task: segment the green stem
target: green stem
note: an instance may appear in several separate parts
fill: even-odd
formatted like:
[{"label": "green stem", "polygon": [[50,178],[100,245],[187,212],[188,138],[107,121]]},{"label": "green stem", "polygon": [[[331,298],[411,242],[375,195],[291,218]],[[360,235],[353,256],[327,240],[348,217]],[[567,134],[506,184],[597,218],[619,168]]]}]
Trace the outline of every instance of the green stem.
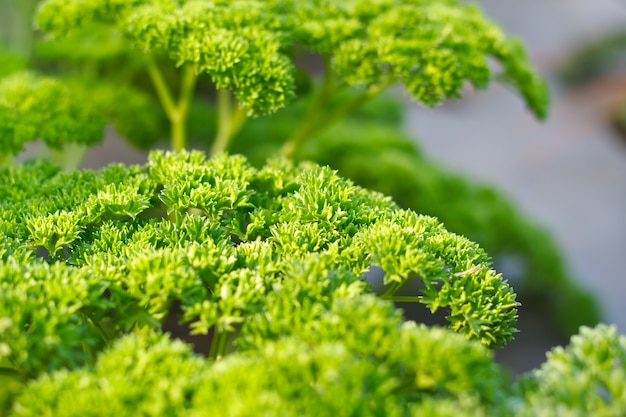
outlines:
[{"label": "green stem", "polygon": [[211,155],[226,151],[232,139],[241,127],[246,119],[246,111],[234,104],[229,91],[224,89],[217,90],[218,118],[218,132],[211,148]]},{"label": "green stem", "polygon": [[0,153],[0,169],[8,168],[12,165],[13,165],[14,156],[11,154],[4,154]]},{"label": "green stem", "polygon": [[145,59],[149,75],[152,81],[159,99],[163,107],[166,114],[171,121],[172,115],[176,112],[176,108],[173,97],[157,64],[153,56],[146,54]]},{"label": "green stem", "polygon": [[323,124],[318,124],[311,132],[311,134],[318,134],[325,130],[326,130],[339,121],[343,119],[362,106],[368,101],[380,93],[392,84],[392,82],[388,82],[377,86],[373,86],[369,88],[362,94],[335,110],[325,118]]},{"label": "green stem", "polygon": [[176,152],[181,151],[186,147],[187,139],[187,133],[186,128],[189,110],[192,102],[197,78],[197,66],[194,64],[184,64],[180,90],[180,95],[178,101],[175,100],[156,62],[152,56],[148,54],[145,58],[148,72],[155,88],[158,97],[171,125],[171,148]]},{"label": "green stem", "polygon": [[217,355],[217,351],[219,342],[219,337],[221,336],[221,332],[216,328],[218,327],[214,327],[214,331],[211,339],[211,343],[209,351],[208,358],[211,359],[215,360]]},{"label": "green stem", "polygon": [[244,109],[237,106],[233,113],[233,116],[231,120],[231,138],[235,136],[241,128],[244,123],[247,119],[247,110]]},{"label": "green stem", "polygon": [[394,302],[420,302],[421,300],[419,296],[390,296],[383,299]]},{"label": "green stem", "polygon": [[106,346],[110,346],[110,338],[107,334],[103,327],[101,326],[99,322],[95,320],[87,314],[83,313],[84,318],[86,318],[88,322],[90,322],[94,327],[97,331],[105,343]]},{"label": "green stem", "polygon": [[22,381],[25,379],[23,374],[16,370],[16,369],[4,367],[0,367],[0,376],[10,377],[16,379],[18,379]]},{"label": "green stem", "polygon": [[26,57],[30,59],[32,53],[33,35],[33,18],[37,2],[32,0],[23,0],[19,1],[14,1],[12,6],[8,6],[12,11],[12,46],[14,47]]},{"label": "green stem", "polygon": [[218,360],[222,358],[225,355],[230,335],[228,332],[224,332],[218,349],[218,356],[215,358]]},{"label": "green stem", "polygon": [[174,114],[170,120],[171,124],[171,139],[170,144],[171,148],[174,152],[178,152],[182,151],[185,147],[186,141],[186,131],[185,120],[181,118],[178,114]]},{"label": "green stem", "polygon": [[402,285],[402,283],[397,282],[393,282],[380,297],[383,299],[388,300],[393,297],[394,293],[399,290]]},{"label": "green stem", "polygon": [[221,331],[216,328],[212,340],[209,354],[209,358],[215,360],[219,360],[224,355],[227,345],[229,337],[229,332]]},{"label": "green stem", "polygon": [[181,151],[186,148],[187,140],[187,133],[186,128],[189,111],[193,98],[197,77],[197,66],[194,64],[184,64],[181,87],[179,100],[176,106],[172,119],[172,149],[177,152]]},{"label": "green stem", "polygon": [[328,103],[337,90],[337,86],[335,74],[330,67],[329,59],[326,56],[324,60],[325,68],[325,74],[321,90],[310,106],[300,126],[281,148],[280,154],[286,157],[292,157],[302,144],[311,134],[320,119],[320,115],[324,112],[324,108]]},{"label": "green stem", "polygon": [[232,102],[230,92],[225,89],[219,89],[217,92],[217,102],[218,124],[218,130],[217,135],[211,149],[211,155],[214,155],[225,148],[228,141],[230,127],[232,115]]},{"label": "green stem", "polygon": [[88,148],[86,145],[74,143],[68,143],[63,146],[61,150],[49,149],[50,158],[61,166],[66,171],[76,170],[80,165]]}]

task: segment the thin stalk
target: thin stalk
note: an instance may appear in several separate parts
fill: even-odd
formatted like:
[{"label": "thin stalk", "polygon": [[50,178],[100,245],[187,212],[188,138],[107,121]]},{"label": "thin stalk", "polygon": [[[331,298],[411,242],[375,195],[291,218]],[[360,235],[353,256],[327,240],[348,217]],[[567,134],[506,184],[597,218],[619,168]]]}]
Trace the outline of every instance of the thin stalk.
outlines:
[{"label": "thin stalk", "polygon": [[176,112],[170,120],[171,124],[171,140],[170,142],[171,148],[174,152],[178,152],[182,151],[185,147],[186,141],[186,131],[185,120]]},{"label": "thin stalk", "polygon": [[217,94],[218,129],[217,135],[211,149],[211,155],[214,155],[225,148],[228,141],[232,115],[232,101],[229,90],[224,89],[218,89]]},{"label": "thin stalk", "polygon": [[218,350],[217,355],[215,359],[218,360],[222,358],[225,354],[229,339],[230,334],[227,332],[223,332],[222,335],[218,348]]},{"label": "thin stalk", "polygon": [[384,299],[390,301],[395,302],[418,302],[421,300],[419,296],[391,296]]},{"label": "thin stalk", "polygon": [[0,376],[3,376],[21,380],[22,381],[24,381],[24,375],[17,370],[12,368],[4,367],[0,367]]},{"label": "thin stalk", "polygon": [[183,68],[180,96],[173,115],[172,122],[172,149],[177,152],[181,151],[186,148],[187,138],[187,133],[186,129],[189,110],[192,102],[197,78],[197,68],[195,64],[186,64]]},{"label": "thin stalk", "polygon": [[176,111],[176,106],[172,95],[169,88],[166,83],[162,73],[158,67],[152,55],[146,54],[145,59],[149,75],[152,81],[159,99],[169,120],[173,119],[172,116]]},{"label": "thin stalk", "polygon": [[326,130],[339,121],[343,119],[365,104],[365,103],[379,94],[393,83],[389,82],[377,86],[373,86],[369,88],[362,94],[335,110],[325,118],[323,124],[318,124],[311,132],[311,134],[318,134],[325,130]]},{"label": "thin stalk", "polygon": [[396,282],[391,283],[389,286],[381,296],[381,298],[387,300],[392,297],[395,292],[399,290],[402,285],[402,283]]},{"label": "thin stalk", "polygon": [[155,88],[158,97],[171,125],[171,149],[177,152],[182,150],[186,147],[187,139],[187,133],[186,128],[189,109],[193,100],[193,96],[197,79],[197,66],[194,64],[184,64],[180,90],[180,96],[176,102],[156,62],[152,56],[148,54],[145,57],[148,72]]},{"label": "thin stalk", "polygon": [[10,154],[4,154],[0,153],[0,169],[7,168],[9,167],[13,164],[14,156]]},{"label": "thin stalk", "polygon": [[229,91],[224,89],[217,90],[218,118],[218,132],[211,148],[211,156],[227,150],[232,139],[239,130],[246,119],[246,113],[245,109],[240,108],[234,103]]},{"label": "thin stalk", "polygon": [[87,314],[83,313],[84,318],[86,318],[88,322],[90,322],[96,330],[105,343],[106,347],[110,345],[110,337],[109,337],[104,329],[99,322],[95,320]]},{"label": "thin stalk", "polygon": [[12,1],[13,5],[9,6],[12,12],[12,46],[20,52],[26,57],[30,59],[32,53],[33,35],[33,27],[32,23],[37,1],[29,0]]},{"label": "thin stalk", "polygon": [[185,64],[183,68],[183,74],[181,88],[181,92],[178,107],[180,112],[187,113],[192,104],[197,78],[197,64]]},{"label": "thin stalk", "polygon": [[221,331],[216,328],[215,329],[212,340],[208,357],[216,361],[222,358],[225,354],[229,339],[230,334],[226,331]]},{"label": "thin stalk", "polygon": [[308,137],[310,137],[311,133],[319,123],[320,115],[324,113],[324,108],[328,103],[332,97],[337,91],[337,84],[335,75],[330,67],[330,63],[327,56],[324,60],[325,69],[324,79],[320,93],[316,96],[309,108],[300,126],[281,148],[280,154],[286,157],[291,157]]},{"label": "thin stalk", "polygon": [[86,145],[73,143],[68,143],[63,146],[61,150],[49,149],[49,153],[52,160],[58,163],[64,170],[69,171],[77,169],[80,165],[88,148]]},{"label": "thin stalk", "polygon": [[236,107],[233,113],[233,116],[231,120],[231,139],[237,134],[247,119],[247,111],[243,108]]}]

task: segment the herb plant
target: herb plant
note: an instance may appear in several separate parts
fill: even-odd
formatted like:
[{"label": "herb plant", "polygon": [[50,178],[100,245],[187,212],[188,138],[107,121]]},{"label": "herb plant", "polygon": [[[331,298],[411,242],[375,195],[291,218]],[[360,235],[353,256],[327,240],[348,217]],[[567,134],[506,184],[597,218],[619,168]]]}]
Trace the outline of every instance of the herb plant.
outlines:
[{"label": "herb plant", "polygon": [[[515,416],[568,413],[572,415],[622,415],[626,410],[625,341],[612,327],[582,328],[569,347],[553,350],[543,368],[516,379],[494,361],[492,351],[514,338],[518,304],[513,288],[493,269],[490,257],[478,244],[445,228],[437,219],[404,209],[382,194],[362,188],[327,167],[285,159],[313,152],[338,123],[394,83],[402,83],[412,97],[429,106],[458,95],[466,81],[481,89],[492,79],[489,56],[501,63],[500,79],[515,86],[538,117],[546,113],[546,87],[532,71],[518,42],[507,38],[474,7],[451,1],[397,0],[303,1],[46,0],[39,6],[37,25],[51,36],[44,44],[49,59],[68,58],[62,81],[24,69],[22,60],[7,57],[0,89],[0,149],[6,166],[0,169],[0,410],[10,416],[229,415]],[[151,145],[164,117],[169,122],[172,152],[152,151],[145,166],[113,164],[98,171],[69,169],[45,158],[12,165],[7,160],[30,140],[41,139],[64,157],[75,154],[67,147],[100,141],[106,119],[136,144]],[[448,329],[404,321],[394,301],[421,302],[429,311],[446,310]],[[186,151],[195,121],[205,108],[206,122],[216,120],[210,158],[201,151]],[[301,92],[304,98],[291,105],[305,114],[287,136],[272,134],[286,126],[264,117],[295,101]],[[313,52],[325,63],[321,86],[308,86],[298,57]],[[241,143],[260,158],[264,144],[283,155],[258,164],[222,152]],[[383,288],[375,296],[364,275],[375,266],[385,271]],[[214,96],[216,118],[202,100]]]},{"label": "herb plant", "polygon": [[[312,160],[338,169],[339,174],[353,180],[356,184],[391,196],[399,206],[436,217],[445,224],[447,229],[467,237],[481,245],[492,257],[497,269],[501,269],[511,282],[523,306],[544,316],[565,341],[583,325],[592,326],[600,320],[599,309],[592,295],[570,277],[556,247],[548,234],[523,216],[515,206],[491,187],[474,183],[466,178],[452,174],[426,158],[411,138],[398,128],[402,121],[401,104],[391,97],[378,97],[342,122],[311,138],[293,158],[300,160]],[[266,157],[276,151],[302,115],[303,108],[297,107],[280,112],[269,121],[251,120],[232,144],[232,152],[245,153],[255,164],[262,164]],[[274,139],[259,143],[254,140],[257,134]]]},{"label": "herb plant", "polygon": [[[116,131],[136,146],[149,148],[162,138],[170,137],[172,149],[180,149],[186,144],[211,148],[213,153],[228,149],[248,155],[258,167],[277,151],[301,161],[306,158],[338,168],[342,174],[359,180],[359,184],[391,195],[405,207],[444,218],[450,229],[479,241],[497,259],[515,257],[522,271],[516,287],[524,299],[545,310],[560,332],[569,336],[582,324],[596,323],[599,315],[592,299],[577,287],[559,264],[558,254],[545,235],[516,214],[505,201],[454,180],[444,173],[433,176],[433,170],[423,166],[429,173],[418,171],[419,162],[412,147],[403,144],[406,155],[398,158],[410,164],[411,192],[400,189],[386,177],[389,169],[397,178],[405,165],[387,159],[386,169],[376,160],[367,163],[398,142],[388,137],[375,141],[379,150],[369,155],[368,130],[349,127],[328,135],[326,131],[374,100],[390,85],[401,82],[410,96],[428,106],[459,95],[464,83],[483,89],[492,78],[515,86],[538,117],[545,117],[547,103],[545,86],[532,70],[518,41],[508,38],[473,6],[460,5],[453,1],[246,2],[168,1],[106,2],[82,1],[43,1],[36,20],[47,36],[35,43],[33,52],[42,71],[62,76],[77,97],[89,96],[88,105],[99,109]],[[365,176],[347,159],[334,157],[332,149],[358,134],[358,140],[350,145],[353,160],[366,155]],[[76,166],[83,148],[66,146],[62,152],[51,151],[68,167]],[[321,77],[301,64],[313,54],[324,64]],[[502,220],[475,216],[486,210]],[[264,118],[287,103],[288,109]],[[379,119],[380,104],[377,111],[367,117]],[[426,187],[426,201],[418,187]]]},{"label": "herb plant", "polygon": [[[2,375],[16,386],[11,415],[71,415],[76,414],[117,415],[139,410],[142,415],[172,415],[214,413],[214,405],[227,407],[218,414],[253,415],[257,409],[272,415],[318,413],[378,415],[411,415],[424,412],[448,415],[460,407],[469,415],[513,415],[527,411],[516,404],[526,397],[531,411],[546,401],[559,408],[562,400],[550,394],[549,366],[521,380],[519,391],[512,390],[509,375],[494,362],[489,348],[505,344],[513,335],[517,304],[512,289],[491,269],[488,256],[476,244],[445,230],[437,220],[397,208],[389,199],[341,179],[329,169],[311,165],[295,166],[280,158],[257,170],[241,157],[218,156],[207,161],[201,152],[171,154],[153,153],[147,166],[112,165],[100,171],[63,172],[50,162],[35,162],[2,170],[1,313]],[[626,382],[620,360],[626,346],[613,330],[599,328],[606,340],[607,352],[582,347],[593,332],[585,330],[572,354],[615,374],[608,388],[614,397]],[[451,331],[402,322],[400,314],[389,301],[410,299],[425,304],[431,311],[446,308]],[[207,343],[196,342],[192,348],[217,362],[192,354],[189,346],[162,336],[172,318],[191,334],[209,334]],[[384,291],[378,298],[371,295],[361,276],[374,264],[386,270]],[[579,364],[572,371],[570,390],[581,389],[576,375],[589,372],[589,378],[604,378],[604,373]],[[395,292],[416,275],[422,286],[414,296],[397,296]],[[603,410],[604,403],[589,399],[589,410]],[[624,410],[618,396],[610,407]]]},{"label": "herb plant", "polygon": [[[12,74],[0,80],[0,116],[3,141],[0,151],[0,166],[8,165],[14,155],[24,150],[25,144],[36,139],[43,139],[46,145],[55,152],[56,159],[68,166],[78,165],[82,156],[81,151],[103,139],[105,120],[103,115],[85,102],[84,98],[74,93],[60,81],[25,71]],[[67,152],[70,147],[81,147],[72,153],[78,158],[74,161],[64,161],[63,151]]]},{"label": "herb plant", "polygon": [[[324,62],[324,72],[320,90],[311,101],[305,117],[280,152],[289,157],[314,133],[340,119],[393,84],[402,83],[413,98],[427,105],[436,105],[446,98],[457,97],[467,81],[477,88],[485,88],[493,76],[487,56],[498,60],[503,69],[497,78],[514,86],[538,116],[545,117],[547,104],[545,86],[530,68],[519,42],[508,38],[473,6],[459,5],[456,1],[372,0],[328,1],[173,1],[47,0],[42,3],[37,16],[38,27],[55,40],[99,31],[101,38],[87,37],[90,47],[114,51],[109,55],[95,57],[93,51],[89,57],[91,69],[116,53],[124,53],[129,49],[136,51],[138,64],[148,75],[171,126],[171,149],[181,151],[187,144],[187,123],[196,90],[204,77],[216,96],[218,120],[217,134],[212,143],[212,153],[227,150],[231,139],[247,118],[274,113],[295,98],[297,92],[298,58],[305,53],[318,54]],[[358,87],[359,94],[337,108],[331,106],[334,97],[347,87]],[[65,50],[83,74],[86,59],[82,54]]]}]

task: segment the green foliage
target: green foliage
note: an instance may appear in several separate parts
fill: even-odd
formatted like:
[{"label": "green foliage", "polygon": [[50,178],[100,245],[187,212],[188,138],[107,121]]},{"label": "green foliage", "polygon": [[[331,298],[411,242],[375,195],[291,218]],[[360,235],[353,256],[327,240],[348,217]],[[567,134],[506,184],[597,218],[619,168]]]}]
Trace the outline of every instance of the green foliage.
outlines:
[{"label": "green foliage", "polygon": [[167,118],[156,98],[139,88],[129,85],[119,85],[113,80],[109,82],[84,78],[66,80],[73,90],[89,94],[90,104],[101,114],[105,117],[119,135],[126,138],[133,146],[143,149],[153,148],[159,141],[167,138]]},{"label": "green foliage", "polygon": [[[311,160],[337,168],[340,174],[352,179],[359,185],[391,196],[399,205],[421,213],[437,217],[448,229],[479,243],[494,259],[497,265],[500,260],[503,265],[508,259],[514,259],[518,269],[513,286],[524,304],[532,304],[533,308],[544,309],[552,319],[561,333],[568,336],[576,332],[580,325],[593,325],[599,321],[598,307],[586,290],[579,288],[567,273],[556,248],[545,232],[527,220],[504,198],[493,189],[483,185],[474,184],[459,176],[448,173],[423,157],[408,138],[396,128],[356,119],[339,125],[315,138],[303,148],[298,158]],[[395,182],[389,178],[403,178]]]},{"label": "green foliage", "polygon": [[612,30],[589,43],[580,45],[576,49],[563,65],[559,73],[561,80],[569,86],[575,87],[601,78],[604,76],[613,74],[617,71],[621,71],[626,44],[626,33],[620,28]]},{"label": "green foliage", "polygon": [[[306,164],[297,167],[280,158],[258,170],[241,157],[221,155],[207,161],[201,152],[169,154],[156,152],[146,166],[112,165],[98,172],[85,171],[61,172],[49,163],[34,163],[0,171],[0,186],[3,240],[0,264],[0,369],[23,382],[39,377],[14,406],[15,415],[37,414],[40,407],[52,407],[62,414],[83,412],[103,400],[112,405],[97,414],[122,413],[127,405],[139,402],[147,415],[178,414],[182,407],[214,401],[219,404],[234,392],[226,387],[208,397],[202,387],[215,387],[215,381],[230,379],[246,393],[260,390],[283,399],[295,415],[314,404],[322,412],[403,413],[433,393],[480,410],[500,406],[502,375],[483,346],[500,346],[513,337],[517,302],[511,288],[489,268],[489,258],[477,245],[446,231],[437,220],[399,209],[387,198],[354,185],[327,168]],[[387,268],[385,299],[393,300],[395,292],[416,274],[422,279],[424,289],[412,296],[433,310],[449,308],[450,327],[463,335],[403,323],[392,306],[370,295],[361,275],[373,265]],[[161,339],[143,339],[150,332],[162,333],[164,320],[172,315],[193,334],[211,334],[211,343],[195,347],[216,360],[236,349],[241,351],[214,368],[200,358],[182,359]],[[293,402],[294,382],[300,375],[320,382],[308,401]],[[354,402],[347,406],[331,393],[340,376]],[[144,356],[137,343],[157,346],[157,353],[133,360],[128,351]],[[259,406],[278,414],[276,403],[266,404],[246,403],[242,416]],[[458,351],[467,359],[457,365],[436,364]],[[150,369],[151,360],[161,364],[152,384],[142,369]],[[69,404],[77,383],[85,390],[84,400]],[[249,368],[273,384],[257,386]],[[311,351],[294,365],[293,351]],[[203,393],[190,402],[191,387]],[[114,349],[97,359],[99,352],[111,344]],[[165,369],[165,355],[172,364],[171,376]],[[145,378],[139,385],[129,375]],[[428,357],[436,345],[441,353]],[[129,368],[120,367],[120,355]],[[336,371],[341,363],[347,374]]]},{"label": "green foliage", "polygon": [[173,60],[176,65],[193,64],[196,70],[208,74],[218,89],[233,90],[240,104],[252,114],[264,114],[273,112],[284,105],[293,93],[294,85],[293,66],[281,49],[280,19],[260,2],[236,2],[232,4],[219,2],[185,2],[179,6],[173,1],[144,1],[122,2],[83,1],[63,2],[47,1],[41,6],[38,18],[40,26],[45,30],[57,36],[70,35],[75,30],[93,22],[110,22],[141,52],[159,56],[164,55]]},{"label": "green foliage", "polygon": [[626,337],[617,334],[615,326],[601,325],[595,328],[582,327],[579,334],[572,337],[570,344],[566,347],[557,347],[548,353],[546,363],[538,370],[531,372],[518,383],[518,393],[524,396],[524,401],[519,410],[519,416],[547,416],[552,415],[573,416],[620,416],[626,414]]},{"label": "green foliage", "polygon": [[92,366],[74,370],[62,370],[40,376],[25,387],[13,404],[10,416],[74,416],[161,415],[298,416],[303,415],[416,416],[425,414],[439,416],[488,416],[583,415],[616,416],[623,414],[625,339],[609,327],[583,328],[567,348],[556,348],[541,369],[521,376],[511,390],[511,378],[505,370],[493,362],[493,354],[480,344],[445,329],[402,322],[399,312],[390,304],[372,295],[337,296],[315,319],[295,325],[281,338],[275,341],[267,340],[257,347],[232,354],[216,363],[191,353],[189,345],[154,332],[123,336],[102,352]]},{"label": "green foliage", "polygon": [[27,267],[11,256],[7,261],[1,262],[0,275],[1,302],[0,311],[1,322],[0,343],[0,364],[20,364],[14,369],[23,376],[33,376],[41,372],[68,366],[74,367],[92,359],[90,353],[102,347],[102,341],[95,328],[91,326],[85,314],[85,310],[103,308],[106,301],[102,297],[104,286],[97,277],[84,271],[69,271],[60,264],[50,266],[40,262],[31,261]]},{"label": "green foliage", "polygon": [[27,63],[25,59],[21,56],[13,52],[7,51],[0,47],[0,77],[6,76],[18,71],[26,69]]},{"label": "green foliage", "polygon": [[63,371],[44,376],[29,386],[15,404],[12,415],[18,416],[51,415],[76,416],[89,415],[100,416],[140,415],[144,416],[183,415],[189,395],[193,392],[201,371],[207,367],[206,363],[202,358],[193,356],[186,345],[179,341],[170,341],[166,337],[150,334],[144,337],[132,335],[119,340],[107,351],[100,356],[95,366],[91,369],[83,369],[71,372]]},{"label": "green foliage", "polygon": [[[460,7],[453,2],[390,2],[376,14],[370,14],[364,1],[346,2],[362,13],[359,30],[365,33],[363,37],[350,36],[337,42],[340,46],[334,62],[336,71],[350,84],[372,86],[390,79],[402,81],[411,96],[426,105],[438,104],[445,98],[458,97],[466,79],[476,88],[485,88],[491,77],[486,55],[501,60],[505,70],[503,76],[524,87],[521,91],[530,108],[540,117],[545,116],[547,105],[545,88],[525,62],[526,58],[516,43],[507,40],[499,29],[486,22],[476,7]],[[327,15],[336,14],[334,10]]]},{"label": "green foliage", "polygon": [[[542,311],[564,338],[576,333],[581,325],[593,326],[601,320],[598,305],[586,289],[579,287],[568,273],[555,245],[546,232],[526,218],[505,198],[490,186],[474,183],[463,177],[447,172],[438,165],[426,159],[412,140],[398,129],[402,116],[402,106],[395,98],[382,95],[368,103],[344,121],[312,137],[294,157],[298,160],[309,160],[336,168],[341,175],[351,179],[358,185],[391,196],[400,207],[438,218],[451,231],[478,243],[494,260],[495,264],[511,282],[522,303],[536,311]],[[269,155],[274,154],[282,141],[296,125],[305,110],[300,106],[293,106],[271,118],[262,118],[249,122],[233,142],[232,149],[247,155],[258,166]],[[337,105],[353,99],[354,94],[347,93],[337,99]],[[261,142],[254,140],[256,134],[273,139]],[[507,263],[514,266],[507,269]]]},{"label": "green foliage", "polygon": [[122,60],[123,68],[117,67],[118,71],[129,71],[138,66],[138,58],[134,56],[132,48],[127,43],[121,34],[112,26],[93,22],[76,28],[61,38],[50,38],[40,39],[34,46],[34,54],[40,59],[48,61],[63,60],[80,66],[84,65],[105,64],[110,61]]},{"label": "green foliage", "polygon": [[[189,323],[193,334],[214,333],[215,343],[204,351],[221,357],[232,343],[227,341],[236,331],[240,333],[237,344],[251,348],[314,320],[338,297],[358,296],[368,289],[360,277],[372,264],[388,269],[386,298],[391,299],[407,280],[418,274],[425,288],[413,298],[428,305],[430,309],[449,308],[451,328],[488,346],[499,346],[512,338],[516,304],[511,288],[489,268],[489,257],[476,245],[446,231],[435,219],[400,210],[387,198],[355,186],[325,167],[294,167],[280,159],[257,171],[243,157],[220,156],[207,161],[202,153],[169,154],[153,153],[147,166],[126,168],[115,164],[99,172],[55,173],[46,164],[30,165],[1,172],[2,211],[10,221],[3,223],[5,259],[1,265],[4,305],[11,310],[2,315],[10,320],[13,333],[2,337],[9,363],[19,372],[33,375],[63,366],[73,367],[89,360],[90,354],[130,328],[158,328],[175,304],[182,307],[181,323]],[[21,178],[39,178],[36,183],[21,183],[23,188],[14,187]],[[44,248],[49,265],[35,255]]]},{"label": "green foliage", "polygon": [[87,101],[74,93],[65,85],[57,80],[35,74],[31,72],[22,71],[14,73],[0,80],[0,158],[14,155],[23,150],[25,143],[40,138],[52,149],[60,150],[69,143],[89,145],[99,142],[103,136],[104,120]]},{"label": "green foliage", "polygon": [[[463,406],[466,412],[484,416],[489,411],[504,411],[502,401],[507,395],[508,376],[492,360],[492,354],[481,345],[442,329],[403,323],[391,305],[369,295],[339,300],[323,313],[319,322],[308,322],[309,328],[301,328],[301,334],[266,343],[254,350],[234,354],[214,364],[190,353],[188,345],[154,334],[143,336],[131,335],[122,338],[100,355],[93,367],[74,371],[62,371],[43,376],[29,385],[17,400],[13,408],[14,416],[55,415],[71,416],[88,414],[102,416],[124,415],[131,411],[145,415],[225,415],[234,416],[265,415],[273,416],[322,415],[396,416],[415,415],[425,408],[444,412],[452,405]],[[449,355],[464,355],[465,361],[449,361]]]},{"label": "green foliage", "polygon": [[[529,65],[522,47],[485,19],[477,8],[449,0],[271,0],[267,1],[181,0],[43,0],[37,15],[38,25],[48,36],[34,48],[42,70],[60,73],[64,82],[23,71],[24,62],[10,55],[0,56],[0,134],[2,158],[20,152],[25,142],[41,137],[50,148],[66,153],[73,142],[89,146],[101,138],[105,118],[135,145],[147,148],[163,137],[164,119],[170,121],[173,153],[153,152],[145,166],[111,165],[99,171],[65,171],[43,160],[0,169],[0,412],[14,416],[223,415],[496,416],[535,415],[545,410],[622,415],[625,341],[610,328],[584,329],[568,348],[553,351],[544,367],[515,383],[489,350],[512,340],[518,305],[514,291],[492,268],[490,257],[477,243],[447,230],[437,219],[401,209],[388,197],[355,185],[327,167],[275,158],[265,163],[265,153],[282,145],[282,155],[327,159],[360,178],[365,162],[380,171],[405,172],[409,188],[390,188],[412,206],[426,188],[421,177],[431,175],[431,192],[447,201],[446,186],[462,197],[474,193],[428,167],[406,140],[365,122],[381,110],[368,101],[392,84],[403,84],[408,94],[428,107],[457,96],[467,82],[480,90],[495,78],[513,85],[537,117],[546,116],[547,90]],[[293,107],[291,116],[304,113],[300,124],[261,117],[246,129],[245,118],[273,114],[313,85],[296,62],[310,53],[322,59],[326,69],[319,87]],[[448,330],[405,321],[391,301],[419,301],[431,311],[447,310]],[[361,108],[360,121],[370,131],[361,138],[350,137],[316,149],[335,133],[323,131]],[[200,152],[184,152],[188,137],[215,130],[211,160]],[[372,295],[365,275],[374,266],[386,271],[380,297]],[[249,139],[237,145],[254,157],[257,169],[245,157],[222,154],[239,131]],[[363,150],[379,152],[381,142],[392,152],[371,163]],[[207,97],[216,98],[216,111],[207,118]],[[419,280],[419,287],[399,295],[409,280]],[[189,118],[206,111],[201,129]],[[392,109],[384,119],[398,123]],[[495,76],[491,59],[502,69]],[[598,350],[591,343],[596,337],[602,341]],[[420,178],[408,165],[421,167]]]},{"label": "green foliage", "polygon": [[[105,78],[116,72],[106,63],[124,58],[121,67],[132,67],[148,73],[170,123],[173,150],[181,150],[187,142],[187,122],[195,90],[207,80],[218,92],[219,129],[213,145],[214,153],[225,150],[247,116],[272,114],[296,98],[297,80],[303,73],[296,63],[304,53],[320,55],[326,64],[323,92],[311,104],[310,113],[282,151],[288,155],[321,126],[343,117],[392,84],[401,83],[412,98],[426,105],[436,105],[446,99],[459,97],[465,82],[482,89],[494,78],[511,84],[520,92],[530,109],[539,117],[545,117],[547,109],[547,89],[532,70],[519,43],[508,38],[474,6],[460,5],[456,1],[356,0],[339,2],[326,0],[212,1],[135,0],[126,2],[105,0],[47,0],[42,3],[37,14],[38,27],[48,34],[48,39],[38,50],[41,55],[68,59],[83,69],[88,61],[104,71]],[[360,92],[354,101],[332,113],[327,111],[326,105],[348,85]],[[494,76],[489,59],[500,61],[502,72]]]}]

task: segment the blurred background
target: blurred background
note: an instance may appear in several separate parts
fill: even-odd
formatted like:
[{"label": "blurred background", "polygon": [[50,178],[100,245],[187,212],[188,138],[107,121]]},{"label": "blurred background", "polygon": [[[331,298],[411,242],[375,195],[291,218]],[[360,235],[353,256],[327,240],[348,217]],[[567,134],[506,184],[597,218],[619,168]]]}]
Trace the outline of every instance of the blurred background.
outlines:
[{"label": "blurred background", "polygon": [[[570,274],[597,297],[605,321],[616,324],[622,333],[626,332],[626,144],[621,118],[626,108],[626,2],[615,0],[481,0],[480,4],[487,15],[503,26],[507,33],[522,38],[535,65],[550,84],[552,97],[550,114],[546,122],[539,122],[523,109],[522,102],[500,85],[494,85],[486,92],[467,94],[462,100],[431,111],[409,103],[405,127],[419,139],[423,152],[458,173],[494,185],[516,203],[521,210],[548,230],[560,249]],[[517,361],[540,359],[541,353],[531,345],[524,343],[504,355],[523,369],[526,365]],[[554,342],[536,326],[528,330],[549,344]],[[531,359],[519,359],[523,353],[529,353]]]},{"label": "blurred background", "polygon": [[[598,298],[604,321],[616,324],[622,333],[626,332],[626,143],[623,126],[626,109],[626,2],[619,0],[483,0],[478,2],[486,14],[501,25],[507,33],[522,38],[537,69],[550,83],[552,97],[549,118],[544,122],[539,122],[523,109],[523,103],[500,85],[494,85],[486,92],[466,94],[463,100],[449,104],[433,111],[408,103],[406,128],[419,139],[423,152],[453,170],[480,181],[494,185],[508,196],[524,213],[547,229],[561,252],[571,276]],[[537,345],[526,340],[502,356],[521,370],[543,355]],[[526,331],[549,344],[556,342],[540,327],[528,322]],[[520,325],[527,325],[522,315]]]},{"label": "blurred background", "polygon": [[[549,81],[552,97],[549,118],[540,123],[525,109],[521,99],[496,82],[485,92],[466,91],[463,99],[445,104],[435,109],[426,109],[405,99],[404,128],[427,158],[475,183],[493,186],[504,195],[529,219],[546,229],[562,255],[565,272],[599,301],[603,321],[616,324],[622,334],[626,332],[626,171],[626,1],[612,0],[473,0],[508,34],[522,39],[537,69]],[[549,326],[542,310],[529,306],[520,313],[520,335],[505,350],[498,353],[500,359],[519,371],[534,368],[544,361],[546,349],[568,340]],[[26,29],[36,0],[0,0],[0,35],[3,42],[19,49],[30,49],[33,34]],[[83,166],[97,168],[111,161],[140,163],[145,161],[146,152],[135,149],[115,135],[111,129],[104,142],[88,151]],[[495,265],[515,285],[516,270],[521,268],[515,257],[501,257]],[[537,251],[541,252],[544,244],[542,234],[537,234]],[[549,303],[551,299],[543,299],[539,303]],[[456,224],[460,234],[465,229]]]},{"label": "blurred background", "polygon": [[561,250],[571,273],[581,284],[598,297],[605,321],[616,324],[622,333],[626,332],[626,142],[620,118],[626,109],[626,2],[617,0],[483,0],[478,2],[488,16],[500,24],[509,35],[518,36],[523,40],[536,67],[550,83],[552,97],[549,118],[544,122],[539,122],[523,109],[523,103],[496,83],[486,92],[466,94],[463,100],[446,105],[433,111],[408,103],[406,126],[419,139],[423,152],[453,170],[494,185],[510,197],[529,216],[547,228]]}]

